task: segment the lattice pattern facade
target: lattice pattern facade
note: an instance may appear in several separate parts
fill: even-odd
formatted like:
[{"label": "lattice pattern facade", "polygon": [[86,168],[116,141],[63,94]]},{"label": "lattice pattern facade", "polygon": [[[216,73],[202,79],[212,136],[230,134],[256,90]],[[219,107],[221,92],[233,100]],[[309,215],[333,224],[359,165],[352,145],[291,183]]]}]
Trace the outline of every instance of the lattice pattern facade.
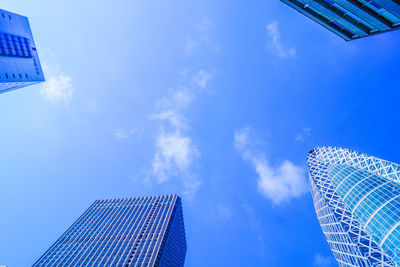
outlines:
[{"label": "lattice pattern facade", "polygon": [[400,166],[396,164],[357,152],[345,149],[332,147],[320,147],[310,151],[308,155],[308,162],[311,190],[318,219],[331,249],[340,266],[398,266],[400,262],[400,178]]},{"label": "lattice pattern facade", "polygon": [[92,205],[55,243],[33,266],[178,266],[183,266],[186,253],[186,239],[180,198],[174,194],[167,196],[145,197],[95,201]]},{"label": "lattice pattern facade", "polygon": [[296,10],[318,23],[347,41],[364,37],[400,28],[400,0],[280,0]]}]

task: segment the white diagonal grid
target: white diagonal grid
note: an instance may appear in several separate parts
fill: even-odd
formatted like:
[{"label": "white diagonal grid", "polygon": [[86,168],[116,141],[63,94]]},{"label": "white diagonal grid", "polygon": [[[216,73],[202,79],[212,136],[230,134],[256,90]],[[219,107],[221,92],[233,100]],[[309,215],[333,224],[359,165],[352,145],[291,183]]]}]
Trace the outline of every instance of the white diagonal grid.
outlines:
[{"label": "white diagonal grid", "polygon": [[[323,231],[339,266],[397,266],[396,258],[387,246],[380,246],[375,237],[368,234],[372,231],[370,228],[364,229],[363,221],[359,222],[352,212],[358,211],[359,207],[364,205],[384,189],[388,188],[390,184],[398,184],[400,180],[400,169],[398,165],[357,152],[335,147],[320,147],[310,151],[308,155],[308,163],[311,189],[313,196],[315,209]],[[396,224],[390,232],[386,234],[386,239],[396,228]],[[335,169],[335,165],[339,166],[336,170],[328,174],[329,169]],[[366,191],[365,185],[371,187]],[[382,177],[375,182],[376,177]]]}]

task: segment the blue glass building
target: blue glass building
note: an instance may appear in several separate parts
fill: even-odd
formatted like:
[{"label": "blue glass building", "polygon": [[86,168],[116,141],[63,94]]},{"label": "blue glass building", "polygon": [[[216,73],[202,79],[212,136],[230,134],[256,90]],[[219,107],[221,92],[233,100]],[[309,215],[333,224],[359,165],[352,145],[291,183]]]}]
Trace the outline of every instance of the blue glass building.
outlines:
[{"label": "blue glass building", "polygon": [[308,155],[308,162],[311,190],[318,219],[331,249],[340,266],[400,266],[400,165],[386,161],[354,151],[333,147],[320,147],[310,151]]},{"label": "blue glass building", "polygon": [[44,77],[29,23],[28,18],[0,9],[0,93],[2,93],[44,81]]},{"label": "blue glass building", "polygon": [[168,195],[164,196],[144,197],[95,201],[89,208],[37,261],[33,266],[169,266],[177,267],[184,266],[186,251],[186,240],[182,210],[181,199],[175,195]]},{"label": "blue glass building", "polygon": [[400,0],[280,0],[296,10],[318,23],[347,41],[399,28],[400,26]]}]

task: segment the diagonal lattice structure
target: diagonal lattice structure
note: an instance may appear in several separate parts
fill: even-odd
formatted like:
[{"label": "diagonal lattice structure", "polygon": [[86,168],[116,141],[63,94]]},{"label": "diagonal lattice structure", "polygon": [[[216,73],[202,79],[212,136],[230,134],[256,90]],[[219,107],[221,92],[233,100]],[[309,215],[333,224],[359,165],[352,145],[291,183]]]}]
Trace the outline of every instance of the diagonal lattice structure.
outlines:
[{"label": "diagonal lattice structure", "polygon": [[340,266],[399,266],[400,262],[400,166],[396,164],[354,151],[335,147],[320,147],[312,150],[308,153],[308,165],[311,189],[316,213],[331,250]]}]

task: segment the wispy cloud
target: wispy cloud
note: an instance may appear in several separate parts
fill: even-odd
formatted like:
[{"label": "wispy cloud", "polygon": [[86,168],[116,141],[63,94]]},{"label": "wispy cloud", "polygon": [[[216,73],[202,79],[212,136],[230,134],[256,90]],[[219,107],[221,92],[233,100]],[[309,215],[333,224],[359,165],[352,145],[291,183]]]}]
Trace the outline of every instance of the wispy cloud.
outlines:
[{"label": "wispy cloud", "polygon": [[295,141],[298,142],[304,143],[305,139],[311,135],[311,128],[305,127],[303,128],[302,128],[301,132],[297,133],[295,137]]},{"label": "wispy cloud", "polygon": [[296,56],[296,49],[294,48],[288,48],[282,43],[281,38],[281,34],[278,27],[278,22],[275,21],[267,25],[268,45],[269,49],[277,56],[280,58],[285,59],[292,58]]},{"label": "wispy cloud", "polygon": [[189,134],[190,127],[184,114],[187,108],[189,108],[197,97],[200,89],[205,88],[213,77],[212,73],[204,70],[199,70],[188,77],[187,85],[171,90],[169,95],[162,98],[157,101],[158,112],[151,116],[152,119],[160,122],[159,129],[155,142],[155,152],[151,166],[151,173],[159,184],[164,183],[170,180],[174,177],[180,177],[185,195],[190,196],[194,195],[201,183],[193,171],[193,167],[195,160],[201,156],[200,152],[192,138]]},{"label": "wispy cloud", "polygon": [[214,77],[214,73],[212,72],[207,71],[203,70],[199,70],[193,77],[193,82],[194,80],[195,84],[201,88],[205,88],[208,84],[209,81]]},{"label": "wispy cloud", "polygon": [[122,129],[120,129],[114,132],[113,135],[115,138],[120,139],[127,139],[133,135],[135,135],[139,134],[139,130],[136,128],[132,128],[128,130]]},{"label": "wispy cloud", "polygon": [[186,128],[186,119],[183,114],[183,111],[193,102],[196,97],[196,93],[195,90],[184,87],[182,88],[173,90],[171,94],[162,98],[157,101],[157,105],[159,110],[159,112],[152,115],[152,119],[156,119],[162,121],[167,121],[172,126],[178,129]]},{"label": "wispy cloud", "polygon": [[68,75],[60,70],[59,64],[53,63],[49,63],[43,62],[42,65],[44,73],[47,81],[42,84],[40,92],[46,101],[53,102],[57,102],[62,101],[60,102],[68,103],[71,101],[74,91],[72,87],[72,78]]},{"label": "wispy cloud", "polygon": [[258,190],[262,193],[264,197],[271,200],[274,204],[278,205],[284,202],[290,201],[292,198],[299,197],[305,193],[308,189],[305,174],[305,170],[301,167],[296,165],[288,160],[284,160],[279,166],[273,167],[269,162],[266,155],[258,150],[255,144],[257,143],[255,139],[257,138],[250,127],[246,127],[235,131],[234,136],[234,141],[236,149],[241,152],[244,160],[250,163],[258,175]]},{"label": "wispy cloud", "polygon": [[118,139],[126,139],[129,137],[121,130],[118,131],[114,133],[113,132],[114,137],[116,137]]},{"label": "wispy cloud", "polygon": [[324,256],[318,253],[314,256],[313,266],[320,266],[324,267],[331,266],[332,264],[332,257],[330,256]]},{"label": "wispy cloud", "polygon": [[213,35],[214,23],[210,18],[203,18],[202,20],[195,24],[192,33],[184,40],[183,47],[183,52],[184,56],[188,57],[194,55],[196,51],[200,50],[202,48],[208,48],[217,53],[220,49],[219,45],[212,40],[211,36]]}]

